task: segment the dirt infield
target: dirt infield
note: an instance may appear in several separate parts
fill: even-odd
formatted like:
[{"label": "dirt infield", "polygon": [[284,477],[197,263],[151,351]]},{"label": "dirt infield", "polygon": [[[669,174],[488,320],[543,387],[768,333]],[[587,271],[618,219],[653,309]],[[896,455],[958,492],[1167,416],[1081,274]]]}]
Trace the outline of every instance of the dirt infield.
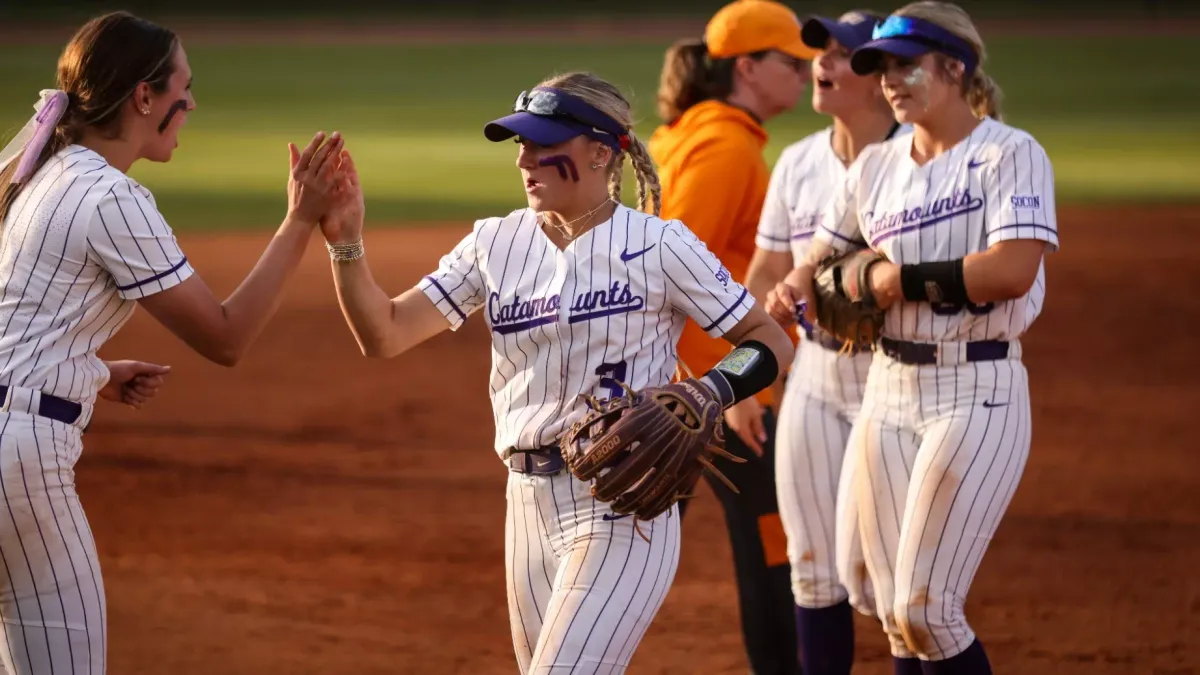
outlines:
[{"label": "dirt infield", "polygon": [[[204,363],[140,312],[103,351],[107,358],[136,357],[174,365],[168,390],[144,412],[101,407],[77,471],[79,490],[97,538],[109,597],[110,673],[515,674],[505,604],[503,549],[505,470],[491,450],[487,333],[477,316],[458,334],[447,333],[403,357],[382,362],[361,358],[339,314],[321,245],[313,245],[278,317],[241,367],[229,371]],[[1200,673],[1200,464],[1194,434],[1200,361],[1190,328],[1200,308],[1200,208],[1062,210],[1063,251],[1050,257],[1046,311],[1024,343],[1033,387],[1034,447],[1022,484],[968,597],[968,615],[990,650],[998,673],[1088,675]],[[715,499],[705,490],[685,523],[683,563],[674,586],[634,661],[631,674],[747,673],[738,630],[729,548]],[[374,271],[386,288],[398,292],[415,282],[465,231],[466,225],[436,229],[373,231],[367,239]],[[266,235],[181,238],[194,264],[218,294],[230,292],[262,250]],[[872,624],[860,620],[860,674],[890,674],[885,642]]]}]

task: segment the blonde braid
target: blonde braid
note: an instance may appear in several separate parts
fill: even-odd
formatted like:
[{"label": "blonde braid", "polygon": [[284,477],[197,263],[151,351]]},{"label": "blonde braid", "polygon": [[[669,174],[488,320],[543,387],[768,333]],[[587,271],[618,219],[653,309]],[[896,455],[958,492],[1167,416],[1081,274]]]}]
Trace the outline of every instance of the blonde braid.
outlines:
[{"label": "blonde braid", "polygon": [[658,216],[661,210],[661,185],[655,167],[648,151],[644,144],[630,132],[631,142],[628,153],[632,162],[637,181],[638,193],[638,210]]},{"label": "blonde braid", "polygon": [[618,153],[609,169],[609,175],[608,186],[610,198],[615,202],[620,203],[621,199],[623,173],[625,161],[625,153]]}]

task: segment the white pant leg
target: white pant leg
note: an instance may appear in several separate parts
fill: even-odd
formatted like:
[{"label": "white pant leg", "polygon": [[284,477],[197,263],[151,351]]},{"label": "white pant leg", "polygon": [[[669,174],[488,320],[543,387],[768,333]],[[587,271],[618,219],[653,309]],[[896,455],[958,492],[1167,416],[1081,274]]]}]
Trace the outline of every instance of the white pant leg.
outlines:
[{"label": "white pant leg", "polygon": [[873,360],[861,411],[852,429],[847,453],[856,454],[855,481],[861,539],[868,572],[876,600],[876,613],[888,638],[893,656],[908,658],[915,656],[905,641],[894,613],[896,560],[904,519],[909,480],[920,440],[914,431],[915,423],[909,412],[915,407],[906,389],[904,366],[877,353]]},{"label": "white pant leg", "polygon": [[782,403],[776,441],[776,482],[780,515],[786,535],[794,600],[798,606],[809,608],[829,607],[847,599],[847,593],[840,582],[836,571],[836,509],[838,485],[850,424],[842,419],[834,405],[797,390],[788,390]]},{"label": "white pant leg", "polygon": [[[539,507],[542,501],[553,502],[552,491],[540,495],[536,485],[539,480],[510,472],[508,482],[505,547],[506,575],[510,621],[515,653],[520,671],[523,675],[529,672],[529,667],[543,624],[545,609],[549,604],[559,565],[558,557],[551,544],[543,512]],[[559,482],[567,482],[567,477],[556,477]],[[554,480],[548,477],[544,481]]]},{"label": "white pant leg", "polygon": [[835,552],[837,575],[846,591],[850,605],[863,615],[873,617],[877,615],[876,598],[867,568],[861,530],[860,499],[856,485],[858,467],[861,463],[860,453],[845,452],[843,459],[836,504],[836,521]]},{"label": "white pant leg", "polygon": [[0,412],[0,488],[5,506],[0,511],[0,617],[5,636],[0,645],[0,659],[9,675],[60,674],[104,674],[106,665],[106,604],[95,544],[74,487],[74,466],[82,449],[79,429],[25,413]]},{"label": "white pant leg", "polygon": [[900,628],[911,650],[927,661],[951,658],[970,646],[975,637],[964,615],[965,596],[997,527],[1014,494],[1030,451],[1031,434],[1027,371],[1018,360],[1007,360],[921,370],[921,391],[937,393],[922,397],[923,438],[915,461],[897,557],[894,610]]},{"label": "white pant leg", "polygon": [[871,360],[870,354],[844,355],[806,339],[799,346],[781,407],[776,448],[777,491],[781,517],[787,534],[793,593],[797,606],[816,608],[831,606],[847,598],[861,612],[874,615],[873,595],[864,564],[857,515],[858,501],[853,490],[853,470],[857,463],[846,451],[851,426],[860,409]]},{"label": "white pant leg", "polygon": [[542,628],[527,672],[531,675],[564,675],[568,673],[622,674],[628,666],[633,654],[665,598],[678,567],[680,551],[680,524],[677,506],[653,521],[637,523],[649,542],[636,533],[632,517],[615,518],[608,506],[591,498],[589,483],[583,483],[566,474],[550,477],[514,477],[509,480],[528,481],[538,498],[536,506],[542,512],[550,533],[550,544],[559,554],[558,566],[549,603],[544,607]]}]

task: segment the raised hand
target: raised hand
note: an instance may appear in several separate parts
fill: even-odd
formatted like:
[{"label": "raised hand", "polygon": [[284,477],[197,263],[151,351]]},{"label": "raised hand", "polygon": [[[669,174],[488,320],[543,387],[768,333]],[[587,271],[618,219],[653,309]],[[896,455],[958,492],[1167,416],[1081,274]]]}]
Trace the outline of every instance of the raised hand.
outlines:
[{"label": "raised hand", "polygon": [[329,244],[350,244],[361,240],[365,211],[365,203],[364,196],[353,160],[348,150],[341,150],[334,178],[336,187],[331,199],[329,209],[320,222],[321,232]]},{"label": "raised hand", "polygon": [[170,367],[149,363],[130,360],[104,362],[110,373],[109,380],[99,392],[100,397],[107,400],[128,405],[139,410],[149,399],[154,397],[164,382],[164,378],[170,371]]},{"label": "raised hand", "polygon": [[302,153],[292,144],[288,143],[290,167],[288,184],[289,216],[316,224],[329,209],[336,186],[335,175],[343,143],[340,133],[335,132],[326,140],[324,132],[318,132]]}]

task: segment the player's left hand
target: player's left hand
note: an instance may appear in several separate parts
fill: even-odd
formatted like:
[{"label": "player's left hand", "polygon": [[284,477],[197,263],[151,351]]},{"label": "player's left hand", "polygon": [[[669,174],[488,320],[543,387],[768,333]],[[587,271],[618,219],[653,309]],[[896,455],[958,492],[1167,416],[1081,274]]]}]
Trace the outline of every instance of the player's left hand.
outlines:
[{"label": "player's left hand", "polygon": [[727,427],[735,432],[741,441],[759,457],[764,456],[764,449],[762,444],[766,442],[767,436],[763,420],[764,416],[764,409],[755,397],[750,397],[737,403],[724,411],[724,420]]},{"label": "player's left hand", "polygon": [[884,311],[897,301],[902,294],[900,287],[900,266],[888,261],[882,261],[873,265],[869,272],[869,283],[872,294],[878,307]]},{"label": "player's left hand", "polygon": [[99,396],[103,399],[131,406],[139,410],[148,400],[156,395],[160,387],[164,384],[166,376],[172,367],[131,360],[105,361],[110,373],[109,381],[99,392]]}]

